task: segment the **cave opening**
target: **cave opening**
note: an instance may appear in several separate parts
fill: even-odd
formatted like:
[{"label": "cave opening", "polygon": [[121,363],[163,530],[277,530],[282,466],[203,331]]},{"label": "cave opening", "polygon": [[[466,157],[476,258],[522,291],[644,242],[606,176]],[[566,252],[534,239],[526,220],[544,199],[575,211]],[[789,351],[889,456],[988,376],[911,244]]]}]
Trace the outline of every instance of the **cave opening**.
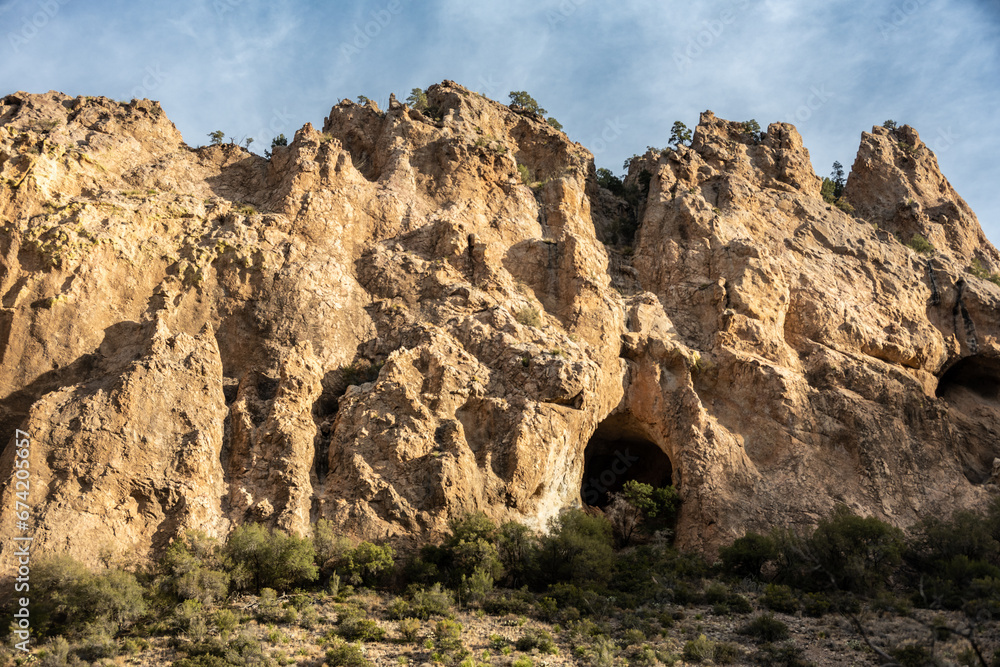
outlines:
[{"label": "cave opening", "polygon": [[957,399],[964,392],[970,392],[979,398],[991,401],[1000,401],[1000,359],[990,358],[979,355],[974,355],[958,361],[941,376],[936,391],[936,396],[947,399]]},{"label": "cave opening", "polygon": [[658,488],[671,485],[673,481],[673,467],[667,454],[640,428],[629,419],[614,415],[601,423],[587,444],[584,456],[584,473],[581,485],[581,498],[584,504],[604,508],[610,501],[609,494],[620,492],[626,482],[633,480]]}]

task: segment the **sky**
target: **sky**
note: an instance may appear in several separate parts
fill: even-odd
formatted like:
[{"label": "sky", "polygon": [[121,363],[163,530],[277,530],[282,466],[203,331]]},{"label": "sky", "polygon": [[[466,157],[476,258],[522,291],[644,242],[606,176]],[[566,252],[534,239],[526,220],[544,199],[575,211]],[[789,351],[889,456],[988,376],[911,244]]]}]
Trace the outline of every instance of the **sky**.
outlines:
[{"label": "sky", "polygon": [[1000,2],[994,0],[827,0],[815,3],[798,0],[618,0],[478,0],[173,0],[169,3],[141,0],[0,0],[0,96],[17,90],[159,100],[190,146],[208,143],[208,133],[220,129],[233,138],[254,137],[253,151],[262,152],[279,132],[290,138],[306,121],[320,127],[334,103],[363,94],[385,106],[391,92],[403,100],[412,89],[450,79],[505,103],[511,90],[526,90],[561,123],[569,136],[594,152],[597,165],[621,173],[623,160],[649,146],[666,146],[674,120],[694,127],[704,109],[730,121],[791,122],[800,130],[817,174],[828,175],[835,160],[851,168],[863,132],[888,119],[912,125],[938,157],[943,173],[973,208],[991,242],[1000,246],[1000,136],[996,124],[1000,100]]}]

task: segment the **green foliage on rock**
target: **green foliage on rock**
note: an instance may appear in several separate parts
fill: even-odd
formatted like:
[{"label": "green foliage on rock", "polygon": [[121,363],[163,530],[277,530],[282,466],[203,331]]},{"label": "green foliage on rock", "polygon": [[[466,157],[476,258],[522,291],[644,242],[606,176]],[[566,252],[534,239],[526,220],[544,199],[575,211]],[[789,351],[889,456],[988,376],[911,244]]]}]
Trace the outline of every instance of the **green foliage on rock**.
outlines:
[{"label": "green foliage on rock", "polygon": [[921,254],[933,254],[935,250],[934,246],[923,236],[916,232],[911,238],[907,246]]},{"label": "green foliage on rock", "polygon": [[428,102],[426,92],[420,88],[413,88],[406,100],[406,103],[413,108],[419,111],[425,111],[428,107]]},{"label": "green foliage on rock", "polygon": [[536,114],[544,116],[548,111],[542,108],[532,96],[525,91],[510,91],[509,98],[512,105],[521,107]]},{"label": "green foliage on rock", "polygon": [[597,168],[596,175],[598,185],[608,190],[616,196],[621,197],[626,193],[622,179],[616,176],[608,168]]},{"label": "green foliage on rock", "polygon": [[668,144],[675,147],[690,144],[692,137],[692,131],[682,122],[678,120],[673,123],[671,134]]}]

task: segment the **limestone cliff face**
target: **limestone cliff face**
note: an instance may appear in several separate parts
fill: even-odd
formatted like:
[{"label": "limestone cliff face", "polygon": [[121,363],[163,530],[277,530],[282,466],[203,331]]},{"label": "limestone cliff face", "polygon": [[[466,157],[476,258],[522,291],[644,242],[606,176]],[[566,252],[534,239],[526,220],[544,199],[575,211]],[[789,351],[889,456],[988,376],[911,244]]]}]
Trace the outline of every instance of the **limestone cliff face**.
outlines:
[{"label": "limestone cliff face", "polygon": [[[541,527],[563,507],[598,503],[627,479],[677,484],[683,499],[678,535],[681,545],[712,548],[750,527],[813,521],[839,501],[905,526],[925,513],[980,503],[996,489],[989,474],[1000,449],[999,287],[965,272],[973,257],[994,271],[1000,263],[965,203],[950,189],[925,146],[909,151],[880,128],[865,136],[847,191],[859,218],[827,205],[795,127],[775,123],[761,140],[706,112],[689,147],[633,160],[627,182],[641,192],[637,209],[597,186],[591,154],[529,112],[517,112],[447,81],[428,90],[429,110],[339,103],[319,131],[308,125],[268,160],[231,145],[189,149],[156,103],[17,93],[0,100],[0,418],[2,479],[12,476],[14,428],[31,433],[33,527],[37,550],[65,549],[88,561],[105,552],[146,556],[192,526],[223,537],[235,524],[255,520],[302,533],[320,516],[361,537],[403,539],[433,535],[453,516],[475,509]],[[632,249],[606,245],[608,230],[632,215],[640,223]],[[14,534],[15,489],[7,483],[0,494],[0,538]],[[923,233],[941,250],[928,258],[897,242],[892,231]]]}]

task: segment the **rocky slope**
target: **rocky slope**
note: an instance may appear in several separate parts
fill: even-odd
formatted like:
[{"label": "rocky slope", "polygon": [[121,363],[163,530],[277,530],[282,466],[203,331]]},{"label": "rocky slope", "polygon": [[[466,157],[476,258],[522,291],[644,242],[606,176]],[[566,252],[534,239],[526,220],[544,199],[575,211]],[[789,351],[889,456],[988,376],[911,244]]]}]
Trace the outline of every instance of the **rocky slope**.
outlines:
[{"label": "rocky slope", "polygon": [[[741,125],[703,114],[691,146],[633,159],[628,180],[636,207],[597,186],[591,154],[537,117],[446,82],[428,89],[429,110],[339,103],[319,131],[308,124],[268,160],[232,145],[189,148],[156,102],[16,93],[0,100],[0,391],[1,475],[11,480],[16,427],[31,434],[32,529],[36,550],[66,549],[82,559],[154,553],[188,527],[220,535],[250,519],[301,532],[322,516],[358,537],[400,539],[434,535],[450,517],[475,509],[541,527],[564,507],[602,501],[627,479],[676,484],[684,500],[677,533],[681,546],[712,548],[751,528],[811,522],[840,502],[904,526],[929,513],[980,504],[997,490],[993,467],[1000,452],[1000,287],[966,271],[975,258],[987,272],[1000,270],[1000,258],[912,128],[866,132],[845,193],[857,217],[828,205],[795,127],[773,123],[763,138],[746,135]],[[0,549],[10,565],[16,491],[8,482],[0,495]],[[631,247],[604,245],[630,216],[640,223]],[[922,233],[937,250],[925,256],[900,243]]]}]

